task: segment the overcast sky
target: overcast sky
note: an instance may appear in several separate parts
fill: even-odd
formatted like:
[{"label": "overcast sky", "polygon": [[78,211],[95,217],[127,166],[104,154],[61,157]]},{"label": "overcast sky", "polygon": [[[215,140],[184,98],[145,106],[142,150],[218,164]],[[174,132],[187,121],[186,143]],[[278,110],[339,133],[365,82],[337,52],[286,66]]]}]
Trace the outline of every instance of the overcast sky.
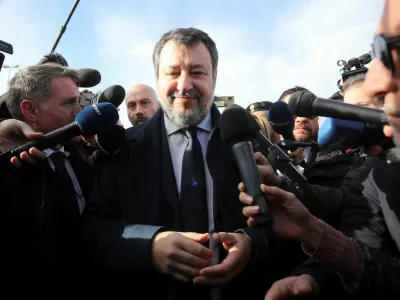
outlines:
[{"label": "overcast sky", "polygon": [[[369,51],[375,27],[383,8],[383,0],[275,0],[223,1],[213,0],[193,1],[81,0],[56,50],[65,56],[71,67],[89,67],[98,69],[102,75],[102,82],[94,88],[94,92],[118,83],[127,89],[135,83],[143,83],[156,87],[151,57],[153,47],[163,33],[176,27],[197,27],[207,32],[216,42],[220,57],[216,90],[218,96],[234,95],[237,104],[244,106],[256,101],[275,101],[282,91],[295,85],[303,85],[321,97],[330,97],[336,90],[336,83],[339,78],[339,68],[336,64],[337,60],[357,57]],[[4,64],[25,66],[37,63],[43,55],[50,51],[75,1],[71,0],[0,0],[0,39],[14,45],[14,55],[7,55]],[[0,74],[0,92],[5,92],[9,69],[3,69]],[[124,126],[130,126],[124,106],[120,112]]]}]

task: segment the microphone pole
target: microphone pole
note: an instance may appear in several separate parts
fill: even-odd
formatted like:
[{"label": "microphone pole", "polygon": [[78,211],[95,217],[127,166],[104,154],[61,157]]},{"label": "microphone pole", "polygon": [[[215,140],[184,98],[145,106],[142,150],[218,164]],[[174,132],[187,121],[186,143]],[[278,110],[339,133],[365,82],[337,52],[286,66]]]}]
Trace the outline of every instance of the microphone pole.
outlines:
[{"label": "microphone pole", "polygon": [[58,44],[61,39],[62,36],[66,30],[68,24],[76,8],[80,1],[81,0],[76,0],[76,1],[66,21],[62,26],[59,34],[51,50],[51,52],[52,54],[55,50]]}]

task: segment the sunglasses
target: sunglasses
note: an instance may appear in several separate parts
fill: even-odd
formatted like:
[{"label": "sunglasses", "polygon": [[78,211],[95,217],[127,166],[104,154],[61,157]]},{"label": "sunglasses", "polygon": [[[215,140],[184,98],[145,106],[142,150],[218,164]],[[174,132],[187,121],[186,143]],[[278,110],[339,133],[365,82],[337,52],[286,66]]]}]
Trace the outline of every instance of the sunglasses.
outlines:
[{"label": "sunglasses", "polygon": [[387,38],[383,34],[379,34],[374,37],[373,41],[371,54],[372,58],[377,58],[383,62],[384,66],[390,70],[394,76],[395,74],[395,64],[394,66],[391,50],[396,48],[400,48],[400,36],[393,37]]}]

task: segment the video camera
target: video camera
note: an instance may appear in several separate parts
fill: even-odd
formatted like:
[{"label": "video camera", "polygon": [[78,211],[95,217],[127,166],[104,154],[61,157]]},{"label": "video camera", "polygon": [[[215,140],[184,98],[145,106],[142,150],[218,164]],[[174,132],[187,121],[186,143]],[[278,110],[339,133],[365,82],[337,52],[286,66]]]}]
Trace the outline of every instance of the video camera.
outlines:
[{"label": "video camera", "polygon": [[1,71],[4,62],[5,56],[2,52],[4,52],[12,55],[13,53],[13,46],[10,44],[0,40],[0,71]]},{"label": "video camera", "polygon": [[370,53],[366,53],[357,58],[353,58],[348,61],[342,60],[337,61],[337,65],[341,67],[340,72],[342,76],[342,80],[343,82],[350,77],[358,74],[367,73],[368,69],[364,66],[369,63],[370,63],[372,59]]}]

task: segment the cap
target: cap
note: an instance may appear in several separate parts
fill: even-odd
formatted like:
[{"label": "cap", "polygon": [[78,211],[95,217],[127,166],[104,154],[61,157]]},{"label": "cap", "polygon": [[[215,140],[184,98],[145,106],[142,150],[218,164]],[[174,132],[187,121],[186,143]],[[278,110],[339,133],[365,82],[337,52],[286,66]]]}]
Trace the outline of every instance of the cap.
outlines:
[{"label": "cap", "polygon": [[256,102],[249,105],[246,109],[246,110],[250,112],[263,111],[268,111],[271,106],[273,103],[269,101],[262,101],[260,102]]}]

